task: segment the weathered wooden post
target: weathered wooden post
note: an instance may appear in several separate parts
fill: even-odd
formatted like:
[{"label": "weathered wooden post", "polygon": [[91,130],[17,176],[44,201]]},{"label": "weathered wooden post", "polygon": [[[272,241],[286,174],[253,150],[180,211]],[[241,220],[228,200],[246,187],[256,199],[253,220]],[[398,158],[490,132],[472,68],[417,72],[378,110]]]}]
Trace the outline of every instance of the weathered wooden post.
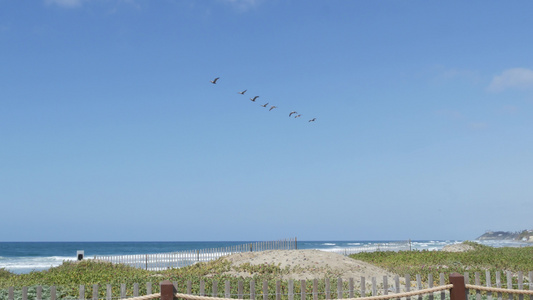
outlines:
[{"label": "weathered wooden post", "polygon": [[456,273],[452,273],[449,277],[450,284],[454,284],[451,290],[450,291],[450,300],[467,300],[467,299],[464,276],[460,274]]},{"label": "weathered wooden post", "polygon": [[168,280],[164,280],[166,281],[161,282],[160,286],[161,296],[160,300],[173,300],[174,298],[174,288],[173,283]]}]

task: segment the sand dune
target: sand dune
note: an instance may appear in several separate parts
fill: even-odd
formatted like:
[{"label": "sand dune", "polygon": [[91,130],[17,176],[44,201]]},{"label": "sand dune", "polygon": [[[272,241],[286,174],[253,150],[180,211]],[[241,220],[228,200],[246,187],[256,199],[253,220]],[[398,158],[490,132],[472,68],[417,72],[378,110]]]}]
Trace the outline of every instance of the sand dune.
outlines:
[{"label": "sand dune", "polygon": [[[360,277],[365,277],[368,284],[372,277],[376,277],[378,282],[382,282],[384,276],[389,277],[389,282],[393,282],[391,278],[395,275],[383,269],[368,263],[357,260],[338,254],[324,251],[314,250],[272,250],[268,251],[241,253],[230,255],[225,258],[232,263],[232,267],[247,263],[254,265],[266,264],[273,265],[279,265],[281,269],[287,270],[282,274],[282,279],[296,279],[294,280],[309,279],[336,278],[340,277],[344,279],[353,278],[356,283],[360,282]],[[254,275],[247,272],[238,272],[234,270],[226,273],[236,276],[251,277]]]}]

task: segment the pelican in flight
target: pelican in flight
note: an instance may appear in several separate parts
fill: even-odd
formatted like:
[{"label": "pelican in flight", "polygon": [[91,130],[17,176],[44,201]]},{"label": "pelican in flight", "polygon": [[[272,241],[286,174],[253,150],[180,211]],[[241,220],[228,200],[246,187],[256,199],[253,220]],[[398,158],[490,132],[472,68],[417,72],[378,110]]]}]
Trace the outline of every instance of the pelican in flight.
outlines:
[{"label": "pelican in flight", "polygon": [[258,96],[254,96],[256,97],[250,98],[251,101],[255,102],[256,99],[260,97]]},{"label": "pelican in flight", "polygon": [[218,76],[217,78],[214,78],[216,79],[209,81],[213,84],[217,84],[216,83],[219,78]]},{"label": "pelican in flight", "polygon": [[261,105],[261,106],[266,108],[269,103],[265,103],[267,104]]},{"label": "pelican in flight", "polygon": [[239,94],[244,95],[247,90],[245,90],[241,92],[238,92]]},{"label": "pelican in flight", "polygon": [[289,115],[290,118],[292,114],[296,114],[298,112],[294,111],[291,111]]},{"label": "pelican in flight", "polygon": [[298,118],[301,117],[301,114],[299,114],[294,117],[294,118]]},{"label": "pelican in flight", "polygon": [[271,106],[269,110],[270,111],[274,109],[274,108],[278,108],[275,106]]},{"label": "pelican in flight", "polygon": [[313,122],[317,119],[315,118],[311,119],[307,122]]}]

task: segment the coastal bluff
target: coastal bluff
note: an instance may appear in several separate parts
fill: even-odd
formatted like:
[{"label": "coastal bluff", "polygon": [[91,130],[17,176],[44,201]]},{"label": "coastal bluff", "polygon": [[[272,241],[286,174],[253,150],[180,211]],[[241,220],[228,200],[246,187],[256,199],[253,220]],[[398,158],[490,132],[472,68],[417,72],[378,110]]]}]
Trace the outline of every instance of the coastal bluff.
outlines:
[{"label": "coastal bluff", "polygon": [[517,241],[532,242],[533,244],[533,230],[524,230],[519,232],[497,231],[488,231],[476,239],[477,240],[510,240]]}]

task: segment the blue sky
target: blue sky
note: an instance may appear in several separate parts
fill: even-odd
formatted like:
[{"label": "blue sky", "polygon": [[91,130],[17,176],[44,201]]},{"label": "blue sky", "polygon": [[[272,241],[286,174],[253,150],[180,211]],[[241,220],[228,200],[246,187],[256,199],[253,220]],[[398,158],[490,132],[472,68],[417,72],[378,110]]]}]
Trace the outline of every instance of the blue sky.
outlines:
[{"label": "blue sky", "polygon": [[[263,240],[292,237],[302,240],[473,239],[488,230],[519,230],[532,228],[533,194],[533,68],[532,1],[475,1],[205,0],[54,0],[20,1],[0,0],[0,194],[1,200],[0,241],[112,241]],[[296,110],[301,118],[288,115]],[[217,85],[209,82],[219,76]],[[260,95],[255,103],[248,99]]]}]

